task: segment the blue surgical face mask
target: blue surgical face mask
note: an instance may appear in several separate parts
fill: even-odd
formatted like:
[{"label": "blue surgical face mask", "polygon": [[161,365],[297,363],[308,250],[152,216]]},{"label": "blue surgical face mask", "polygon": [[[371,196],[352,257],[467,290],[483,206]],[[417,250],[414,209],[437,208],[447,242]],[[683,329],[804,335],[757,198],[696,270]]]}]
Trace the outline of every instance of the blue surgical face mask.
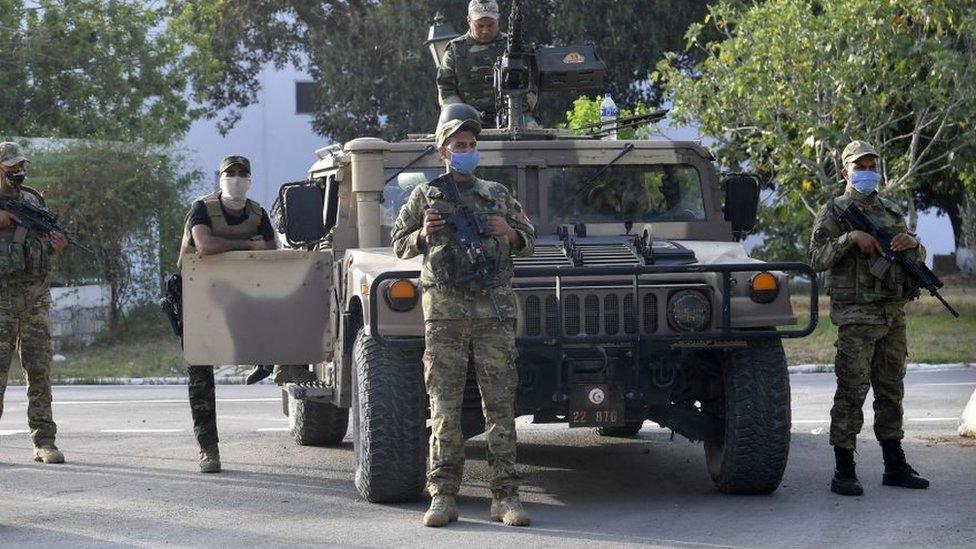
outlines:
[{"label": "blue surgical face mask", "polygon": [[870,170],[851,171],[851,185],[860,193],[866,196],[874,192],[880,184],[882,179],[878,172]]},{"label": "blue surgical face mask", "polygon": [[450,164],[451,168],[463,174],[468,175],[472,174],[479,162],[479,151],[475,150],[468,152],[450,152]]}]

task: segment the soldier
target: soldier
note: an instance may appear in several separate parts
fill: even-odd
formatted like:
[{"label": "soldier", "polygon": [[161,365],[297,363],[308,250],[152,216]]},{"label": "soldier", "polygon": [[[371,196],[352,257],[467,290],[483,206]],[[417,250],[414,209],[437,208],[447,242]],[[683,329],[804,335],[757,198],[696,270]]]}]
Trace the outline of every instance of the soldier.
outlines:
[{"label": "soldier", "polygon": [[[425,332],[424,377],[430,400],[432,429],[429,449],[428,490],[433,499],[423,521],[426,526],[443,526],[457,519],[456,496],[459,490],[464,461],[464,441],[461,428],[461,409],[469,359],[474,363],[483,404],[493,497],[490,510],[491,519],[510,525],[529,525],[529,518],[518,497],[519,478],[516,472],[515,393],[518,381],[514,329],[516,310],[510,281],[513,273],[512,255],[530,256],[534,248],[535,232],[519,204],[503,185],[473,176],[478,159],[476,136],[482,131],[476,108],[459,103],[444,108],[436,133],[437,154],[445,161],[449,173],[416,187],[400,211],[392,232],[393,247],[399,258],[424,257],[421,279]],[[486,214],[492,234],[482,239],[487,255],[496,267],[494,281],[480,281],[440,212],[451,212],[454,207],[442,190],[452,176],[456,183],[463,202],[474,211]]]},{"label": "soldier", "polygon": [[[442,107],[450,104],[465,103],[478,109],[482,126],[488,128],[496,127],[497,93],[494,86],[494,66],[506,50],[508,37],[499,30],[499,8],[496,0],[471,0],[468,7],[468,32],[449,43],[437,75],[439,102]],[[525,102],[526,126],[538,126],[531,113],[536,103],[536,93],[529,93]]]},{"label": "soldier", "polygon": [[882,449],[885,468],[882,484],[917,489],[927,488],[929,484],[907,463],[901,446],[905,365],[907,350],[904,290],[908,281],[899,265],[887,265],[880,259],[881,247],[871,234],[852,229],[839,218],[839,212],[853,203],[880,226],[893,233],[892,250],[909,253],[922,262],[926,253],[916,236],[909,232],[898,206],[877,194],[882,178],[878,170],[878,154],[869,143],[854,140],[842,151],[843,176],[848,183],[845,193],[829,202],[821,209],[814,224],[809,256],[813,269],[828,272],[828,289],[831,299],[830,320],[839,327],[835,365],[837,384],[831,416],[830,441],[834,448],[836,467],[830,490],[843,495],[862,495],[863,489],[856,475],[854,457],[856,438],[863,424],[862,408],[869,388],[874,388],[874,431]]},{"label": "soldier", "polygon": [[[34,447],[33,460],[45,463],[64,463],[64,454],[55,446],[56,428],[52,412],[52,391],[50,381],[52,356],[49,312],[51,305],[49,277],[55,259],[68,244],[66,236],[58,233],[45,234],[34,229],[23,229],[16,214],[0,209],[0,414],[2,414],[3,399],[13,354],[19,343],[20,359],[28,380],[28,423],[31,430],[30,437]],[[36,207],[45,207],[44,199],[37,191],[24,185],[27,160],[19,146],[12,142],[2,142],[0,146],[0,200],[23,200]]]},{"label": "soldier", "polygon": [[[195,201],[187,215],[180,255],[188,253],[197,253],[202,256],[237,250],[273,250],[276,246],[275,235],[267,212],[256,202],[245,197],[251,184],[249,160],[242,156],[228,156],[222,160],[219,167],[220,177],[220,190]],[[216,473],[221,471],[216,422],[215,397],[215,381],[212,365],[187,365],[189,397],[196,438],[200,448],[199,469],[201,473]]]}]

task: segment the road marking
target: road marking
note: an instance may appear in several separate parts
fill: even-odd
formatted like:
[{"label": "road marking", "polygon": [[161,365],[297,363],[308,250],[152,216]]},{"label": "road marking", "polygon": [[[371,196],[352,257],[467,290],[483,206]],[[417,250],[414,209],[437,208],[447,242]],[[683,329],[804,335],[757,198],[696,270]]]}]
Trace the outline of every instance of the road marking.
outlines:
[{"label": "road marking", "polygon": [[258,432],[271,432],[284,431],[288,431],[291,429],[287,427],[281,428],[282,427],[277,427],[275,428],[259,428],[255,430]]},{"label": "road marking", "polygon": [[954,383],[927,383],[915,384],[912,386],[972,386],[976,385],[976,382],[956,382]]},{"label": "road marking", "polygon": [[26,434],[30,432],[26,430],[0,430],[0,436],[7,436],[21,434]]},{"label": "road marking", "polygon": [[943,418],[909,418],[905,421],[918,422],[955,422],[960,419],[957,417],[945,417]]},{"label": "road marking", "polygon": [[818,419],[814,420],[793,420],[792,423],[795,424],[813,424],[826,423],[830,421],[829,419]]},{"label": "road marking", "polygon": [[102,433],[174,433],[183,432],[185,429],[103,429],[99,431]]},{"label": "road marking", "polygon": [[[100,405],[123,404],[188,404],[188,399],[144,399],[142,400],[92,400],[70,401],[61,401],[55,400],[52,404],[59,405],[80,405],[93,404]],[[215,400],[218,402],[281,402],[281,397],[276,397],[272,398],[219,398]]]}]

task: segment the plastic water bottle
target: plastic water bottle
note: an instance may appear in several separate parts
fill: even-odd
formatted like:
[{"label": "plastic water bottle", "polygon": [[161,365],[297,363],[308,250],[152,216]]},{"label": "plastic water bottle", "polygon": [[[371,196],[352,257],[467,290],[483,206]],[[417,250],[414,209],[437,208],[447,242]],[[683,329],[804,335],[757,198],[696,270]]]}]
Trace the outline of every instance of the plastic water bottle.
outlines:
[{"label": "plastic water bottle", "polygon": [[601,119],[602,125],[601,127],[604,132],[608,132],[603,139],[610,140],[617,140],[616,122],[618,113],[618,109],[609,92],[607,92],[604,97],[601,106]]}]

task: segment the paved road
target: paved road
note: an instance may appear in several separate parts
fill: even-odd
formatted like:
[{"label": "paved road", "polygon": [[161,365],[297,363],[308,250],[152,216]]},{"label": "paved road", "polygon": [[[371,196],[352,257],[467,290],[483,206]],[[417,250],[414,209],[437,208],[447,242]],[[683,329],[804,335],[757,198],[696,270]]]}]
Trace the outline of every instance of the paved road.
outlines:
[{"label": "paved road", "polygon": [[954,437],[956,419],[976,385],[976,369],[911,373],[908,378],[906,447],[913,464],[934,482],[930,491],[914,492],[881,486],[881,453],[866,429],[859,461],[865,496],[844,499],[827,491],[833,463],[825,432],[833,379],[829,374],[793,376],[794,432],[790,461],[782,488],[769,497],[731,497],[714,492],[707,477],[701,447],[647,424],[638,439],[602,439],[589,431],[525,424],[520,426],[519,466],[527,482],[523,492],[535,524],[529,529],[513,529],[487,522],[486,466],[480,438],[468,444],[469,463],[460,505],[461,522],[442,530],[424,529],[419,523],[425,504],[373,505],[358,500],[352,483],[353,461],[348,441],[339,448],[301,448],[292,443],[275,386],[218,386],[218,409],[225,474],[197,474],[184,387],[57,387],[55,412],[61,431],[59,443],[70,462],[64,465],[33,464],[24,428],[25,400],[23,388],[10,388],[0,429],[0,547],[296,545],[494,547],[576,546],[783,547],[858,546],[862,547],[971,546],[976,542],[976,447]]}]

